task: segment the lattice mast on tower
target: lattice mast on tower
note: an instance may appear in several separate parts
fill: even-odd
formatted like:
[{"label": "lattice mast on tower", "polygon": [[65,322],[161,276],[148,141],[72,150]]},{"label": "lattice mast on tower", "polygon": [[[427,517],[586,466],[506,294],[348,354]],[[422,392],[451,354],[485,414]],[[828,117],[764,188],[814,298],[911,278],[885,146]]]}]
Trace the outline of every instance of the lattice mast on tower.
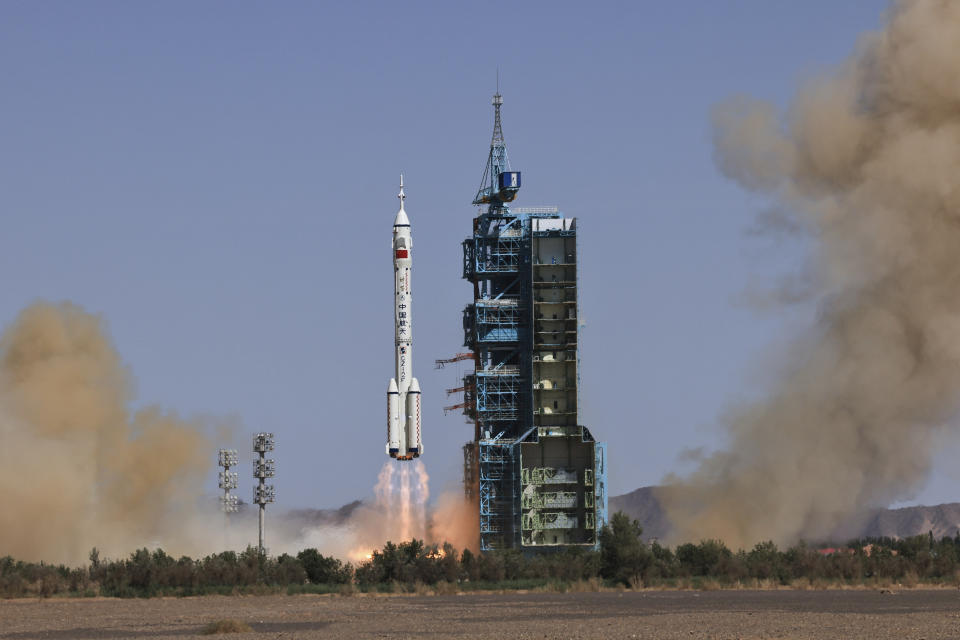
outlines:
[{"label": "lattice mast on tower", "polygon": [[498,90],[491,100],[495,110],[495,119],[490,151],[480,186],[473,202],[474,205],[489,204],[491,212],[502,207],[504,203],[513,201],[520,187],[520,172],[512,172],[502,130],[501,119],[501,107],[503,103],[502,97]]}]

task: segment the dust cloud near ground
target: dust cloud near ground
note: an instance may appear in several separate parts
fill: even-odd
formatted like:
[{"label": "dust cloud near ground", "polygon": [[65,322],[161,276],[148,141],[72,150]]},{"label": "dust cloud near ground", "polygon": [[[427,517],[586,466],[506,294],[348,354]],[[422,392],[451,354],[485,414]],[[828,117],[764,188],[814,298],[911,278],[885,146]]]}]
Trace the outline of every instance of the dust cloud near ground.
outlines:
[{"label": "dust cloud near ground", "polygon": [[[829,536],[839,526],[874,508],[913,497],[926,483],[937,438],[957,432],[956,416],[960,397],[960,54],[960,3],[948,0],[896,2],[881,31],[864,35],[848,62],[801,87],[785,116],[763,102],[737,98],[715,110],[716,159],[721,170],[746,188],[768,195],[777,212],[774,232],[789,229],[805,232],[813,248],[810,272],[793,277],[820,305],[814,328],[794,340],[772,374],[772,389],[761,401],[734,408],[726,423],[729,445],[703,460],[691,475],[672,479],[659,495],[674,527],[673,541],[719,538],[735,549],[769,539],[783,543]],[[792,302],[796,287],[786,286],[782,298]]]},{"label": "dust cloud near ground", "polygon": [[213,447],[201,425],[155,407],[131,411],[132,380],[105,332],[102,319],[68,303],[58,304],[38,303],[26,308],[0,338],[0,490],[5,505],[0,511],[0,549],[18,559],[77,563],[85,560],[92,546],[123,552],[159,538],[178,539],[177,522],[190,517],[212,457]]}]

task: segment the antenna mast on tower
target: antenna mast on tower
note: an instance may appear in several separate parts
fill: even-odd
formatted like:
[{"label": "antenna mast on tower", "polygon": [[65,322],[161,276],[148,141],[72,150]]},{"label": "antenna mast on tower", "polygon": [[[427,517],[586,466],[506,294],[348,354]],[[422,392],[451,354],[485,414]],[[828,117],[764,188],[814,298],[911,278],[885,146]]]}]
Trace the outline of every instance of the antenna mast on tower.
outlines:
[{"label": "antenna mast on tower", "polygon": [[473,203],[474,205],[489,204],[489,213],[504,208],[505,203],[513,201],[520,187],[520,172],[511,171],[510,165],[501,125],[501,110],[503,99],[499,91],[499,71],[498,69],[497,90],[492,100],[495,112],[494,126],[490,151],[479,189]]}]

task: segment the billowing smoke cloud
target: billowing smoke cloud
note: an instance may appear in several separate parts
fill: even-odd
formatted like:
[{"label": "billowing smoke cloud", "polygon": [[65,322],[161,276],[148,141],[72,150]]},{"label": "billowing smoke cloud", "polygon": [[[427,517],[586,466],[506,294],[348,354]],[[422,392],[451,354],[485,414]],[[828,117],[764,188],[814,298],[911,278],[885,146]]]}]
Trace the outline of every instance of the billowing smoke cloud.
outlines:
[{"label": "billowing smoke cloud", "polygon": [[479,512],[477,504],[464,498],[460,491],[442,493],[438,498],[430,513],[429,537],[436,543],[449,542],[458,550],[469,549],[475,553],[479,551]]},{"label": "billowing smoke cloud", "polygon": [[0,491],[4,505],[0,512],[0,553],[23,559],[74,563],[84,561],[92,546],[123,553],[161,537],[174,538],[186,515],[194,512],[197,493],[212,458],[212,447],[200,426],[154,407],[131,412],[131,378],[107,336],[101,320],[71,304],[38,303],[26,309],[0,339]]},{"label": "billowing smoke cloud", "polygon": [[745,187],[770,195],[791,218],[785,228],[807,230],[814,246],[813,271],[800,277],[805,292],[818,296],[820,307],[815,329],[795,341],[773,376],[773,390],[764,400],[734,409],[728,421],[729,448],[703,461],[694,473],[664,489],[661,496],[680,540],[719,537],[732,546],[747,546],[764,539],[784,542],[830,535],[838,526],[866,510],[915,495],[927,480],[935,437],[954,428],[960,395],[960,54],[960,1],[921,0],[896,3],[882,32],[866,35],[846,65],[800,89],[787,118],[780,119],[770,105],[739,99],[716,110],[716,152],[720,169]]}]

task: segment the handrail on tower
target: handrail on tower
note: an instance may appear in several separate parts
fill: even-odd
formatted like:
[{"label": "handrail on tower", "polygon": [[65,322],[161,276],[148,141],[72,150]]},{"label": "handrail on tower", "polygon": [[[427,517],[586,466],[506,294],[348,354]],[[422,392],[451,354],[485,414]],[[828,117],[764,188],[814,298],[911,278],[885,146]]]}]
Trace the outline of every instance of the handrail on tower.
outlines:
[{"label": "handrail on tower", "polygon": [[444,416],[445,414],[446,416],[449,412],[454,411],[461,409],[467,408],[469,406],[469,402],[464,402],[457,404],[443,407]]},{"label": "handrail on tower", "polygon": [[442,369],[446,364],[473,359],[475,355],[471,352],[467,352],[465,353],[457,353],[452,358],[435,360],[435,369]]},{"label": "handrail on tower", "polygon": [[465,385],[458,387],[454,388],[446,389],[446,394],[451,395],[469,390],[473,390],[474,389],[473,385]]}]

